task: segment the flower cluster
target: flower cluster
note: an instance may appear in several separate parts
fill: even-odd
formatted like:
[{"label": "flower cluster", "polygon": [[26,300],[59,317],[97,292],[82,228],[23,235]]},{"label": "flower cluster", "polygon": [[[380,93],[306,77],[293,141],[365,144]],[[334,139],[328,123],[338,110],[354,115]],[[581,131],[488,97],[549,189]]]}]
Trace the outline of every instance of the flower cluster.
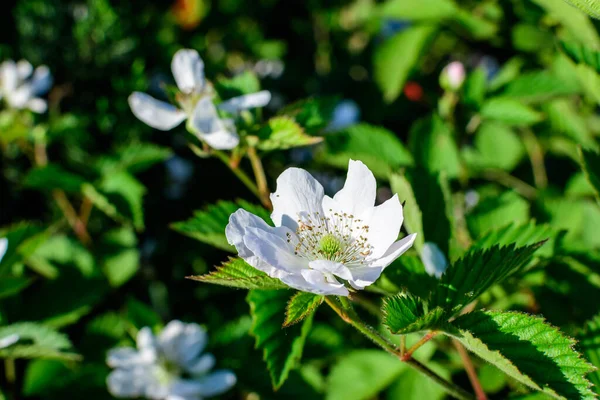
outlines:
[{"label": "flower cluster", "polygon": [[32,65],[27,61],[23,60],[16,62],[9,60],[0,64],[0,100],[3,100],[9,108],[18,109],[28,109],[36,113],[44,113],[47,109],[47,101],[39,97],[48,92],[52,84],[52,77],[47,66],[40,66],[34,69]]},{"label": "flower cluster", "polygon": [[376,182],[372,173],[362,162],[350,160],[346,184],[333,198],[324,195],[323,187],[304,169],[290,168],[283,172],[277,181],[277,191],[271,195],[273,210],[271,218],[276,227],[270,226],[260,218],[242,209],[235,212],[230,218],[226,233],[229,243],[233,245],[244,260],[254,267],[298,290],[322,294],[347,296],[349,292],[346,282],[354,289],[361,289],[375,282],[386,267],[413,245],[415,233],[397,241],[403,219],[403,210],[396,194],[380,206],[374,206],[376,193]]},{"label": "flower cluster", "polygon": [[239,137],[232,119],[219,117],[218,110],[231,114],[237,113],[243,110],[265,106],[272,99],[269,91],[263,91],[233,98],[223,102],[215,106],[214,102],[215,92],[212,85],[206,79],[204,75],[204,64],[196,50],[182,49],[174,55],[171,66],[172,72],[179,91],[175,97],[178,107],[156,99],[144,93],[135,92],[129,96],[129,104],[132,111],[137,118],[153,128],[166,131],[174,128],[186,120],[189,129],[212,148],[223,150],[235,148],[239,143]]},{"label": "flower cluster", "polygon": [[223,393],[232,387],[236,382],[236,376],[229,370],[219,370],[209,373],[215,364],[215,357],[209,353],[202,354],[208,339],[206,331],[197,324],[187,324],[176,320],[170,322],[158,336],[154,336],[150,328],[146,327],[139,331],[136,342],[137,348],[118,348],[110,351],[107,358],[107,364],[114,369],[107,378],[108,389],[113,396],[121,398],[129,398],[144,397],[155,400],[198,400]]}]

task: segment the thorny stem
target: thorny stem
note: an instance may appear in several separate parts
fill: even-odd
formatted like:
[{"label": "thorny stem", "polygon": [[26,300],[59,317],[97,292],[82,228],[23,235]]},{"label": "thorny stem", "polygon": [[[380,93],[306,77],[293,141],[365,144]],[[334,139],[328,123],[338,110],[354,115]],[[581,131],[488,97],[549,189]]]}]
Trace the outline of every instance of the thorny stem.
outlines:
[{"label": "thorny stem", "polygon": [[236,176],[257,198],[261,199],[261,195],[256,185],[248,175],[236,165],[232,163],[229,157],[223,152],[219,150],[212,150],[212,154],[213,154],[223,162]]},{"label": "thorny stem", "polygon": [[451,395],[458,399],[473,399],[473,396],[455,384],[444,379],[426,366],[413,358],[404,361],[400,349],[379,333],[359,319],[355,312],[349,306],[348,300],[344,297],[340,297],[340,302],[329,296],[325,296],[325,300],[330,307],[346,322],[355,328],[380,347],[389,353],[395,356],[434,381],[445,389]]},{"label": "thorny stem", "polygon": [[472,386],[475,392],[477,400],[487,400],[487,396],[484,391],[478,378],[476,371],[472,362],[467,352],[462,344],[455,339],[451,339],[458,352],[463,362],[466,371]]},{"label": "thorny stem", "polygon": [[260,199],[264,206],[269,209],[273,209],[269,195],[269,191],[265,173],[261,160],[256,151],[255,147],[249,147],[247,151],[248,158],[249,158],[253,169],[259,194],[260,194]]}]

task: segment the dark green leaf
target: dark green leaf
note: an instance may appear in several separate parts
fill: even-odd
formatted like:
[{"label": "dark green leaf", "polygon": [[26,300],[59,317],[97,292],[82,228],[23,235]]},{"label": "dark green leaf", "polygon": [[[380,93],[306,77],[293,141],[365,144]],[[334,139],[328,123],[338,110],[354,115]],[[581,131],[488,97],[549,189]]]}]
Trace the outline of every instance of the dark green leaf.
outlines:
[{"label": "dark green leaf", "polygon": [[403,212],[404,220],[403,225],[409,233],[416,233],[417,235],[413,246],[420,252],[423,246],[425,239],[423,225],[423,216],[416,199],[414,192],[410,183],[406,177],[394,173],[390,175],[390,186],[393,193],[397,194],[400,201],[403,205]]},{"label": "dark green leaf", "polygon": [[46,166],[34,168],[29,171],[23,182],[24,185],[31,188],[47,190],[61,189],[67,192],[74,193],[80,192],[82,186],[85,182],[85,179],[75,174],[70,172],[55,164],[50,164]]},{"label": "dark green leaf", "polygon": [[583,12],[575,8],[573,3],[577,2],[581,7],[585,1],[590,2],[585,0],[570,0],[571,4],[569,4],[565,1],[561,0],[533,0],[536,4],[545,9],[550,16],[560,22],[570,33],[576,39],[583,44],[598,48],[600,47],[600,39],[596,30],[592,22]]},{"label": "dark green leaf", "polygon": [[406,254],[396,260],[384,270],[383,275],[394,287],[394,292],[406,291],[411,294],[423,298],[428,298],[430,293],[437,284],[437,279],[426,272],[423,264],[418,256]]},{"label": "dark green leaf", "polygon": [[487,198],[478,203],[472,211],[467,216],[467,225],[472,234],[475,238],[479,237],[496,227],[503,227],[511,223],[526,223],[529,219],[529,203],[514,192],[506,192],[501,195]]},{"label": "dark green leaf", "polygon": [[423,302],[418,298],[408,295],[402,295],[386,298],[383,305],[382,310],[384,315],[383,322],[393,334],[404,334],[426,330],[437,329],[445,323],[448,317],[442,308],[437,307],[427,311]]},{"label": "dark green leaf", "polygon": [[0,299],[14,295],[18,293],[29,286],[33,281],[33,279],[22,277],[4,277],[0,279]]},{"label": "dark green leaf", "polygon": [[594,318],[587,322],[584,328],[577,336],[579,342],[579,346],[588,360],[596,367],[595,371],[591,373],[588,377],[594,385],[594,391],[598,394],[600,394],[600,321],[600,315],[594,316]]},{"label": "dark green leaf", "polygon": [[286,308],[286,316],[284,326],[286,327],[300,322],[309,316],[313,314],[323,301],[324,296],[306,292],[297,292],[290,300]]},{"label": "dark green leaf", "polygon": [[285,320],[285,311],[292,292],[288,290],[279,290],[275,291],[265,290],[254,290],[249,292],[247,297],[253,322],[250,333],[256,338],[256,348],[263,349],[263,358],[266,362],[271,378],[275,390],[279,389],[286,380],[291,370],[298,366],[301,358],[306,338],[312,326],[312,314],[301,323],[287,328],[282,327]]},{"label": "dark green leaf", "polygon": [[116,154],[100,159],[98,163],[103,175],[118,170],[125,170],[134,173],[141,172],[147,169],[157,163],[162,162],[172,155],[171,149],[155,145],[151,143],[137,142],[130,143],[125,146],[118,149]]},{"label": "dark green leaf", "polygon": [[448,125],[437,115],[421,119],[412,125],[409,135],[409,142],[411,151],[415,158],[415,164],[433,173],[439,173],[443,171],[448,178],[454,178],[458,176],[461,168],[458,149],[454,136]]},{"label": "dark green leaf", "polygon": [[561,46],[568,56],[573,60],[578,63],[583,63],[595,69],[600,74],[600,51],[584,46],[578,43],[570,42],[566,42],[561,42]]},{"label": "dark green leaf", "polygon": [[265,290],[286,289],[288,287],[278,279],[272,278],[263,272],[256,269],[248,264],[243,260],[238,258],[232,258],[227,262],[223,263],[217,270],[205,275],[187,277],[190,279],[202,282],[245,289],[261,289]]},{"label": "dark green leaf", "polygon": [[277,115],[293,117],[298,124],[310,133],[316,133],[328,126],[332,117],[334,109],[339,102],[339,99],[335,97],[321,97],[317,98],[311,98],[293,103],[283,108]]},{"label": "dark green leaf", "polygon": [[588,180],[594,188],[596,193],[597,198],[598,198],[600,202],[600,153],[588,150],[580,149],[580,156],[582,167]]},{"label": "dark green leaf", "polygon": [[487,78],[485,70],[480,67],[473,71],[468,75],[463,88],[464,98],[464,103],[475,109],[479,109],[485,97],[486,91]]}]

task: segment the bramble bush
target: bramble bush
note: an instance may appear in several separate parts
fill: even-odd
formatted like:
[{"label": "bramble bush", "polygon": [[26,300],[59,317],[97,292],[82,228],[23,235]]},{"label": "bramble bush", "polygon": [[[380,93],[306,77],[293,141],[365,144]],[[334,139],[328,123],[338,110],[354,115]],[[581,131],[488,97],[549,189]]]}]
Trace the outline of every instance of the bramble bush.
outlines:
[{"label": "bramble bush", "polygon": [[600,392],[600,107],[600,6],[596,0],[389,0],[309,1],[179,0],[118,2],[107,0],[14,0],[1,15],[0,82],[0,399],[80,399],[140,398],[173,400],[228,399],[306,399],[347,400],[390,399],[595,399]]}]

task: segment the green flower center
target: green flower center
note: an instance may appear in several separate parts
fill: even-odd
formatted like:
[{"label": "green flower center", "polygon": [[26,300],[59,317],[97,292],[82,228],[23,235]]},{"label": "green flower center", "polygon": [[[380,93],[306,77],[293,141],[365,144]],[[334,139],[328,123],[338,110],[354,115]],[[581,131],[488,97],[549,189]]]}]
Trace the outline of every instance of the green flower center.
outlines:
[{"label": "green flower center", "polygon": [[341,251],[342,247],[341,241],[332,234],[326,234],[320,239],[319,244],[319,248],[321,252],[329,258],[333,257]]}]

